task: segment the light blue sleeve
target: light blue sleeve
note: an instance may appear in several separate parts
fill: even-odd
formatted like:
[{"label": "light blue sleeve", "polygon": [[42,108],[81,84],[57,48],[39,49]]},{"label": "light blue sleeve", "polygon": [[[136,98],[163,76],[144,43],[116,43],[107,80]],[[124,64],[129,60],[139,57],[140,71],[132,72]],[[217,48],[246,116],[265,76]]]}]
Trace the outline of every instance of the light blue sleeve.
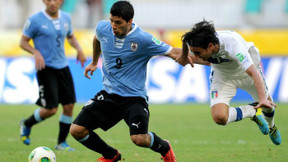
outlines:
[{"label": "light blue sleeve", "polygon": [[156,37],[149,33],[145,32],[143,34],[144,38],[143,40],[146,48],[144,48],[144,49],[146,53],[147,54],[151,56],[164,55],[170,52],[172,48],[172,47],[164,42],[161,41],[156,38]]},{"label": "light blue sleeve", "polygon": [[71,20],[71,18],[68,14],[67,16],[69,24],[69,29],[67,35],[67,36],[71,36],[73,34],[73,30]]},{"label": "light blue sleeve", "polygon": [[36,20],[35,22],[33,18],[28,18],[30,19],[27,19],[24,25],[23,30],[23,35],[24,35],[30,38],[34,38],[36,34],[38,29],[37,24]]},{"label": "light blue sleeve", "polygon": [[104,30],[105,30],[105,23],[106,25],[108,21],[102,20],[103,21],[99,21],[96,26],[95,29],[95,35],[98,40],[99,40],[101,36],[101,32]]}]

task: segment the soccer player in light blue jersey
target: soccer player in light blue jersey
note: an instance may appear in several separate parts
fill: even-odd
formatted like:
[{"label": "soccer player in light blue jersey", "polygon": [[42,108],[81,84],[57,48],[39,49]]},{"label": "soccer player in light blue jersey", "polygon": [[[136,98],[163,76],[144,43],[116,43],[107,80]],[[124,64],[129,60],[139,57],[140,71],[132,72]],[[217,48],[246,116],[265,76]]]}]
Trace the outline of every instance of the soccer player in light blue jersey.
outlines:
[{"label": "soccer player in light blue jersey", "polygon": [[[83,67],[86,59],[73,32],[71,25],[71,19],[69,15],[59,10],[62,0],[42,0],[46,6],[46,9],[31,16],[26,22],[24,26],[23,33],[20,43],[20,47],[30,53],[34,56],[37,73],[37,77],[39,88],[39,98],[36,103],[40,108],[36,109],[34,113],[29,118],[21,120],[20,125],[20,136],[24,144],[29,145],[31,141],[29,137],[32,126],[54,115],[57,111],[59,102],[63,107],[63,112],[60,116],[59,123],[60,129],[56,149],[72,151],[75,149],[68,145],[66,141],[72,121],[73,108],[76,101],[74,85],[70,70],[68,66],[68,62],[65,56],[64,45],[65,38],[67,38],[71,46],[77,50],[77,61],[80,61]],[[35,46],[34,48],[28,43],[32,38]]]},{"label": "soccer player in light blue jersey", "polygon": [[[259,51],[252,42],[246,42],[241,35],[234,31],[215,31],[214,24],[205,20],[204,20],[194,25],[192,29],[183,36],[183,49],[188,46],[195,56],[203,60],[211,62],[211,66],[212,68],[210,76],[210,104],[212,117],[215,122],[220,125],[226,125],[233,122],[241,121],[242,119],[249,118],[257,124],[263,134],[265,135],[269,134],[270,138],[275,145],[281,145],[281,136],[280,132],[276,126],[274,120],[274,114],[276,105],[268,91],[260,63],[261,61]],[[251,104],[234,107],[229,106],[231,100],[236,94],[237,88],[244,90],[250,94],[256,102]],[[183,52],[184,55],[188,55],[187,48],[185,53]]]},{"label": "soccer player in light blue jersey", "polygon": [[[97,68],[97,62],[102,52],[103,64],[102,68],[103,74],[103,89],[92,99],[88,101],[74,121],[70,129],[71,134],[75,139],[88,148],[103,155],[97,160],[104,162],[112,162],[121,160],[121,155],[118,150],[110,146],[99,137],[93,130],[100,128],[106,131],[123,119],[129,127],[130,133],[130,137],[134,144],[141,147],[145,147],[161,154],[162,158],[165,162],[175,162],[176,160],[174,153],[171,146],[168,141],[162,139],[153,132],[148,132],[148,126],[150,113],[147,102],[148,98],[146,92],[145,85],[148,61],[154,56],[160,55],[169,57],[175,60],[182,51],[181,49],[172,47],[154,37],[137,26],[133,21],[134,12],[133,7],[128,1],[119,1],[114,3],[110,11],[110,21],[103,20],[98,23],[96,27],[96,32],[93,43],[93,60],[85,69],[85,76],[90,79],[90,77]],[[188,56],[182,64],[207,63],[193,57]]]}]

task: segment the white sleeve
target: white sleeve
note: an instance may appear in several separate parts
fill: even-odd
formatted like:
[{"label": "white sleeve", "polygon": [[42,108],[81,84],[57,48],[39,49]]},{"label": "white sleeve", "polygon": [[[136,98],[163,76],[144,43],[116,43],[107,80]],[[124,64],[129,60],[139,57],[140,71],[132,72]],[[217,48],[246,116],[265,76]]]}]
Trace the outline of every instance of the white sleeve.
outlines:
[{"label": "white sleeve", "polygon": [[241,42],[236,42],[238,43],[233,45],[234,49],[232,53],[232,57],[236,60],[242,69],[246,71],[253,63],[253,61],[245,45]]}]

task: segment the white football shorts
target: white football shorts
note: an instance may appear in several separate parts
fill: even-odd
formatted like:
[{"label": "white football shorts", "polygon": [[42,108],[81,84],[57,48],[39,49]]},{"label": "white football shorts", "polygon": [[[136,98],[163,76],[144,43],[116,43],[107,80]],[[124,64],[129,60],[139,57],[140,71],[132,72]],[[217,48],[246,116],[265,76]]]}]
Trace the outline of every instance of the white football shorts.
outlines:
[{"label": "white football shorts", "polygon": [[[249,93],[254,100],[254,101],[258,101],[258,94],[256,88],[255,88],[253,79],[247,74],[248,75],[243,75],[243,77],[233,79],[221,76],[220,75],[220,74],[215,71],[212,71],[210,75],[210,107],[218,103],[224,103],[229,106],[230,104],[231,99],[235,96],[237,89],[238,88],[243,90]],[[261,67],[262,66],[258,66],[258,68],[264,80],[264,81],[266,92],[267,98],[268,96],[268,90],[264,77]]]}]

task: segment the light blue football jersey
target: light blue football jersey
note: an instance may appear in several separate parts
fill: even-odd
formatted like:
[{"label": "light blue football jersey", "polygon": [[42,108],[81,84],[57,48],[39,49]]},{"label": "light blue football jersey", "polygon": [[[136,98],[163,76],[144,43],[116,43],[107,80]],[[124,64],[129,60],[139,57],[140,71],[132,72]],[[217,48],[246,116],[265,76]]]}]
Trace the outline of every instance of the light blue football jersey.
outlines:
[{"label": "light blue football jersey", "polygon": [[147,72],[147,64],[150,58],[157,55],[161,55],[168,54],[172,49],[172,47],[163,42],[160,41],[154,37],[150,34],[142,30],[134,23],[132,30],[123,38],[117,38],[114,34],[111,26],[110,21],[103,20],[98,23],[96,27],[96,38],[100,41],[102,54],[103,64],[102,68],[103,74],[103,90],[104,90],[111,94],[117,94],[121,96],[130,97],[141,97],[147,99],[146,89],[145,85]]},{"label": "light blue football jersey", "polygon": [[68,66],[68,62],[65,56],[64,43],[66,37],[72,35],[71,19],[69,15],[65,12],[59,11],[59,17],[56,19],[52,19],[45,11],[41,11],[28,18],[24,26],[23,31],[23,35],[33,39],[34,45],[37,50],[41,53],[44,58],[46,66],[58,69],[64,68],[64,67]]}]

